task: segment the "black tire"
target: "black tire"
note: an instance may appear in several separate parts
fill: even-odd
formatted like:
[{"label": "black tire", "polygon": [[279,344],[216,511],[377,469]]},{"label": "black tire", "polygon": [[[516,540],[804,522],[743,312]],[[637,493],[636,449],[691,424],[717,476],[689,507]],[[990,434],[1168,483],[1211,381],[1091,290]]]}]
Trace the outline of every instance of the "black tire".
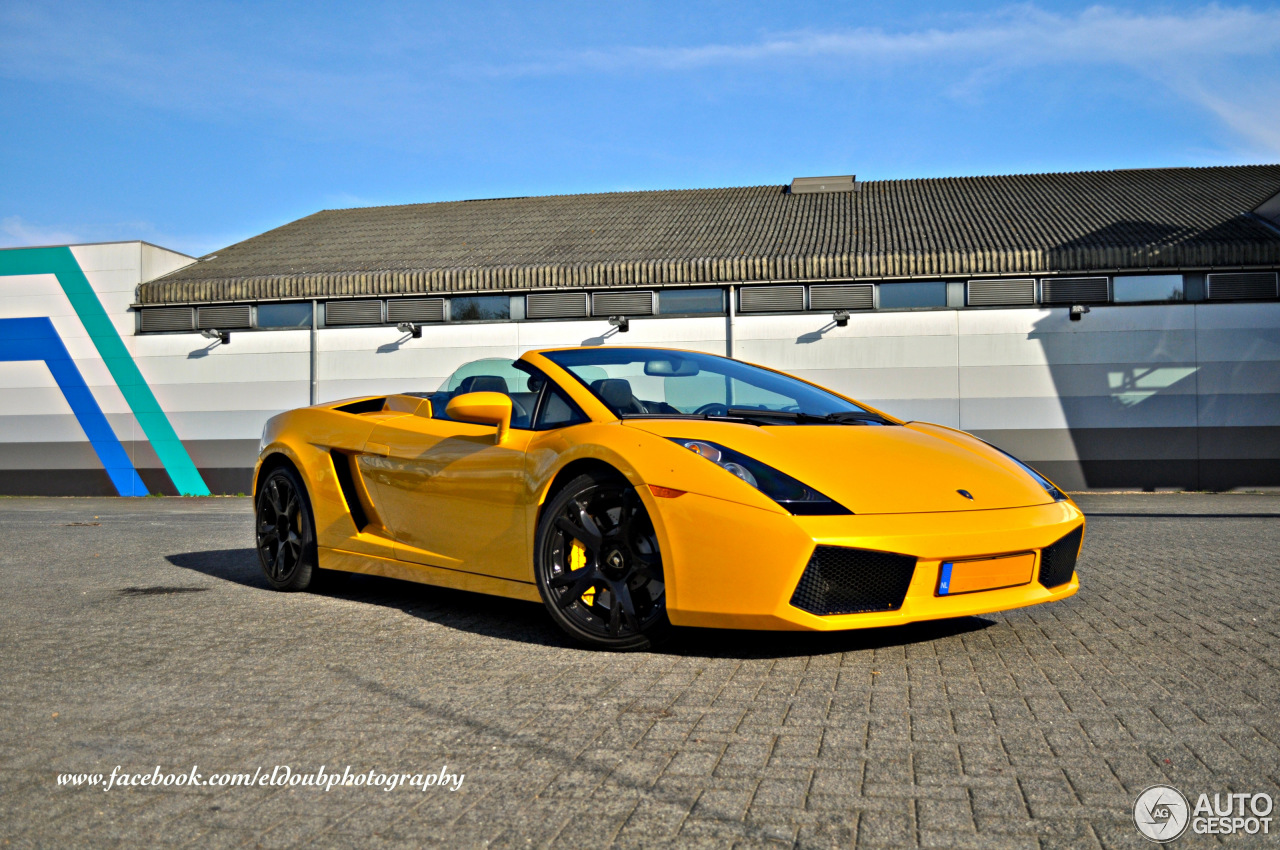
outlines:
[{"label": "black tire", "polygon": [[262,477],[255,498],[255,537],[260,563],[267,580],[274,589],[284,591],[300,591],[317,588],[321,575],[330,573],[319,569],[313,515],[306,490],[299,475],[291,466],[280,465]]},{"label": "black tire", "polygon": [[540,519],[535,542],[534,566],[538,589],[553,619],[569,636],[594,647],[613,650],[643,650],[665,639],[669,632],[661,555],[651,520],[636,490],[623,477],[588,473],[572,480],[547,504]]}]

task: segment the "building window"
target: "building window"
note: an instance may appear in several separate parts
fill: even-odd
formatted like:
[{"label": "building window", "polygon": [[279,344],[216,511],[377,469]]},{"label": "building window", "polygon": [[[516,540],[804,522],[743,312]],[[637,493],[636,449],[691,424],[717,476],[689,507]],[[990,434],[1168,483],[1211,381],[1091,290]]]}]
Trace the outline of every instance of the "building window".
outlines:
[{"label": "building window", "polygon": [[508,295],[493,296],[458,297],[450,300],[450,321],[458,321],[505,320],[510,318],[510,299]]},{"label": "building window", "polygon": [[662,290],[659,294],[659,312],[666,315],[677,314],[724,313],[724,298],[723,291],[719,289],[689,289],[687,290]]},{"label": "building window", "polygon": [[879,287],[879,308],[884,309],[897,309],[935,307],[947,307],[947,284],[943,282],[882,283]]},{"label": "building window", "polygon": [[1143,275],[1119,277],[1113,278],[1113,301],[1120,303],[1129,302],[1163,302],[1184,300],[1183,275]]},{"label": "building window", "polygon": [[310,328],[312,321],[312,305],[307,303],[260,304],[256,310],[256,326],[260,328]]}]

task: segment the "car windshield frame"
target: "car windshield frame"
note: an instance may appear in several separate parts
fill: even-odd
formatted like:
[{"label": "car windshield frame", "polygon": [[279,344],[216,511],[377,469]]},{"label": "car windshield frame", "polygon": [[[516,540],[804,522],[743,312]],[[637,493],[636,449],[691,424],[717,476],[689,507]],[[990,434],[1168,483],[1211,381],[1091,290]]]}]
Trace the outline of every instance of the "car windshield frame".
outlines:
[{"label": "car windshield frame", "polygon": [[[577,381],[598,401],[620,419],[705,419],[747,422],[758,425],[862,424],[897,424],[877,412],[825,389],[780,372],[718,355],[656,348],[628,347],[595,348],[591,347],[537,352]],[[681,409],[671,403],[665,384],[662,400],[644,400],[632,394],[632,399],[642,410],[620,408],[601,395],[601,388],[592,385],[613,376],[606,371],[607,366],[632,366],[641,373],[625,379],[629,387],[633,378],[724,377],[724,401],[710,398],[693,410]],[[759,397],[775,396],[789,400],[793,404],[771,407],[765,404],[735,403],[734,396],[741,388],[749,389]],[[682,364],[694,364],[696,371],[681,374]],[[597,378],[584,372],[594,367],[604,378]],[[653,364],[664,364],[655,372],[648,371]]]}]

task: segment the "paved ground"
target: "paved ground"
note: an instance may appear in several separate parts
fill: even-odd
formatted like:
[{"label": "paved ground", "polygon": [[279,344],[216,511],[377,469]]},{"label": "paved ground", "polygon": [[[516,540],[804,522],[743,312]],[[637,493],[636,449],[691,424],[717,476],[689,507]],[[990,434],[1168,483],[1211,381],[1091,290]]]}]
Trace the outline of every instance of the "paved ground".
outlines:
[{"label": "paved ground", "polygon": [[[1280,496],[1133,495],[1084,497],[1091,518],[1078,597],[1052,606],[920,627],[830,636],[686,631],[664,653],[603,655],[569,646],[537,606],[359,576],[335,597],[268,591],[250,549],[250,505],[245,499],[178,500],[0,499],[0,843],[21,846],[138,844],[382,846],[575,845],[1105,847],[1146,846],[1129,819],[1136,793],[1165,780],[1187,792],[1264,791],[1280,798],[1280,571]],[[460,790],[284,787],[75,789],[57,786],[57,773],[109,772],[118,765],[127,772],[248,772],[285,764],[293,769],[464,774]]]}]

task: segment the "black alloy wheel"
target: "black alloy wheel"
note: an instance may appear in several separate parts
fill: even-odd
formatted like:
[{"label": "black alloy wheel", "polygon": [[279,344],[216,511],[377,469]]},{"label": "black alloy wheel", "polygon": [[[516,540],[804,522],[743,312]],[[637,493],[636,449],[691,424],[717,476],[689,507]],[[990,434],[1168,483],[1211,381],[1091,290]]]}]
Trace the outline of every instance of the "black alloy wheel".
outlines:
[{"label": "black alloy wheel", "polygon": [[277,590],[294,591],[304,590],[313,584],[318,571],[313,519],[307,494],[297,473],[291,467],[281,466],[270,471],[261,481],[255,502],[256,516],[256,546],[263,571],[269,583]]},{"label": "black alloy wheel", "polygon": [[535,552],[535,571],[539,591],[554,620],[572,637],[596,647],[619,650],[645,649],[664,638],[668,631],[662,563],[657,538],[650,517],[634,487],[623,478],[590,474],[578,477],[565,486],[546,507],[540,519]]}]

